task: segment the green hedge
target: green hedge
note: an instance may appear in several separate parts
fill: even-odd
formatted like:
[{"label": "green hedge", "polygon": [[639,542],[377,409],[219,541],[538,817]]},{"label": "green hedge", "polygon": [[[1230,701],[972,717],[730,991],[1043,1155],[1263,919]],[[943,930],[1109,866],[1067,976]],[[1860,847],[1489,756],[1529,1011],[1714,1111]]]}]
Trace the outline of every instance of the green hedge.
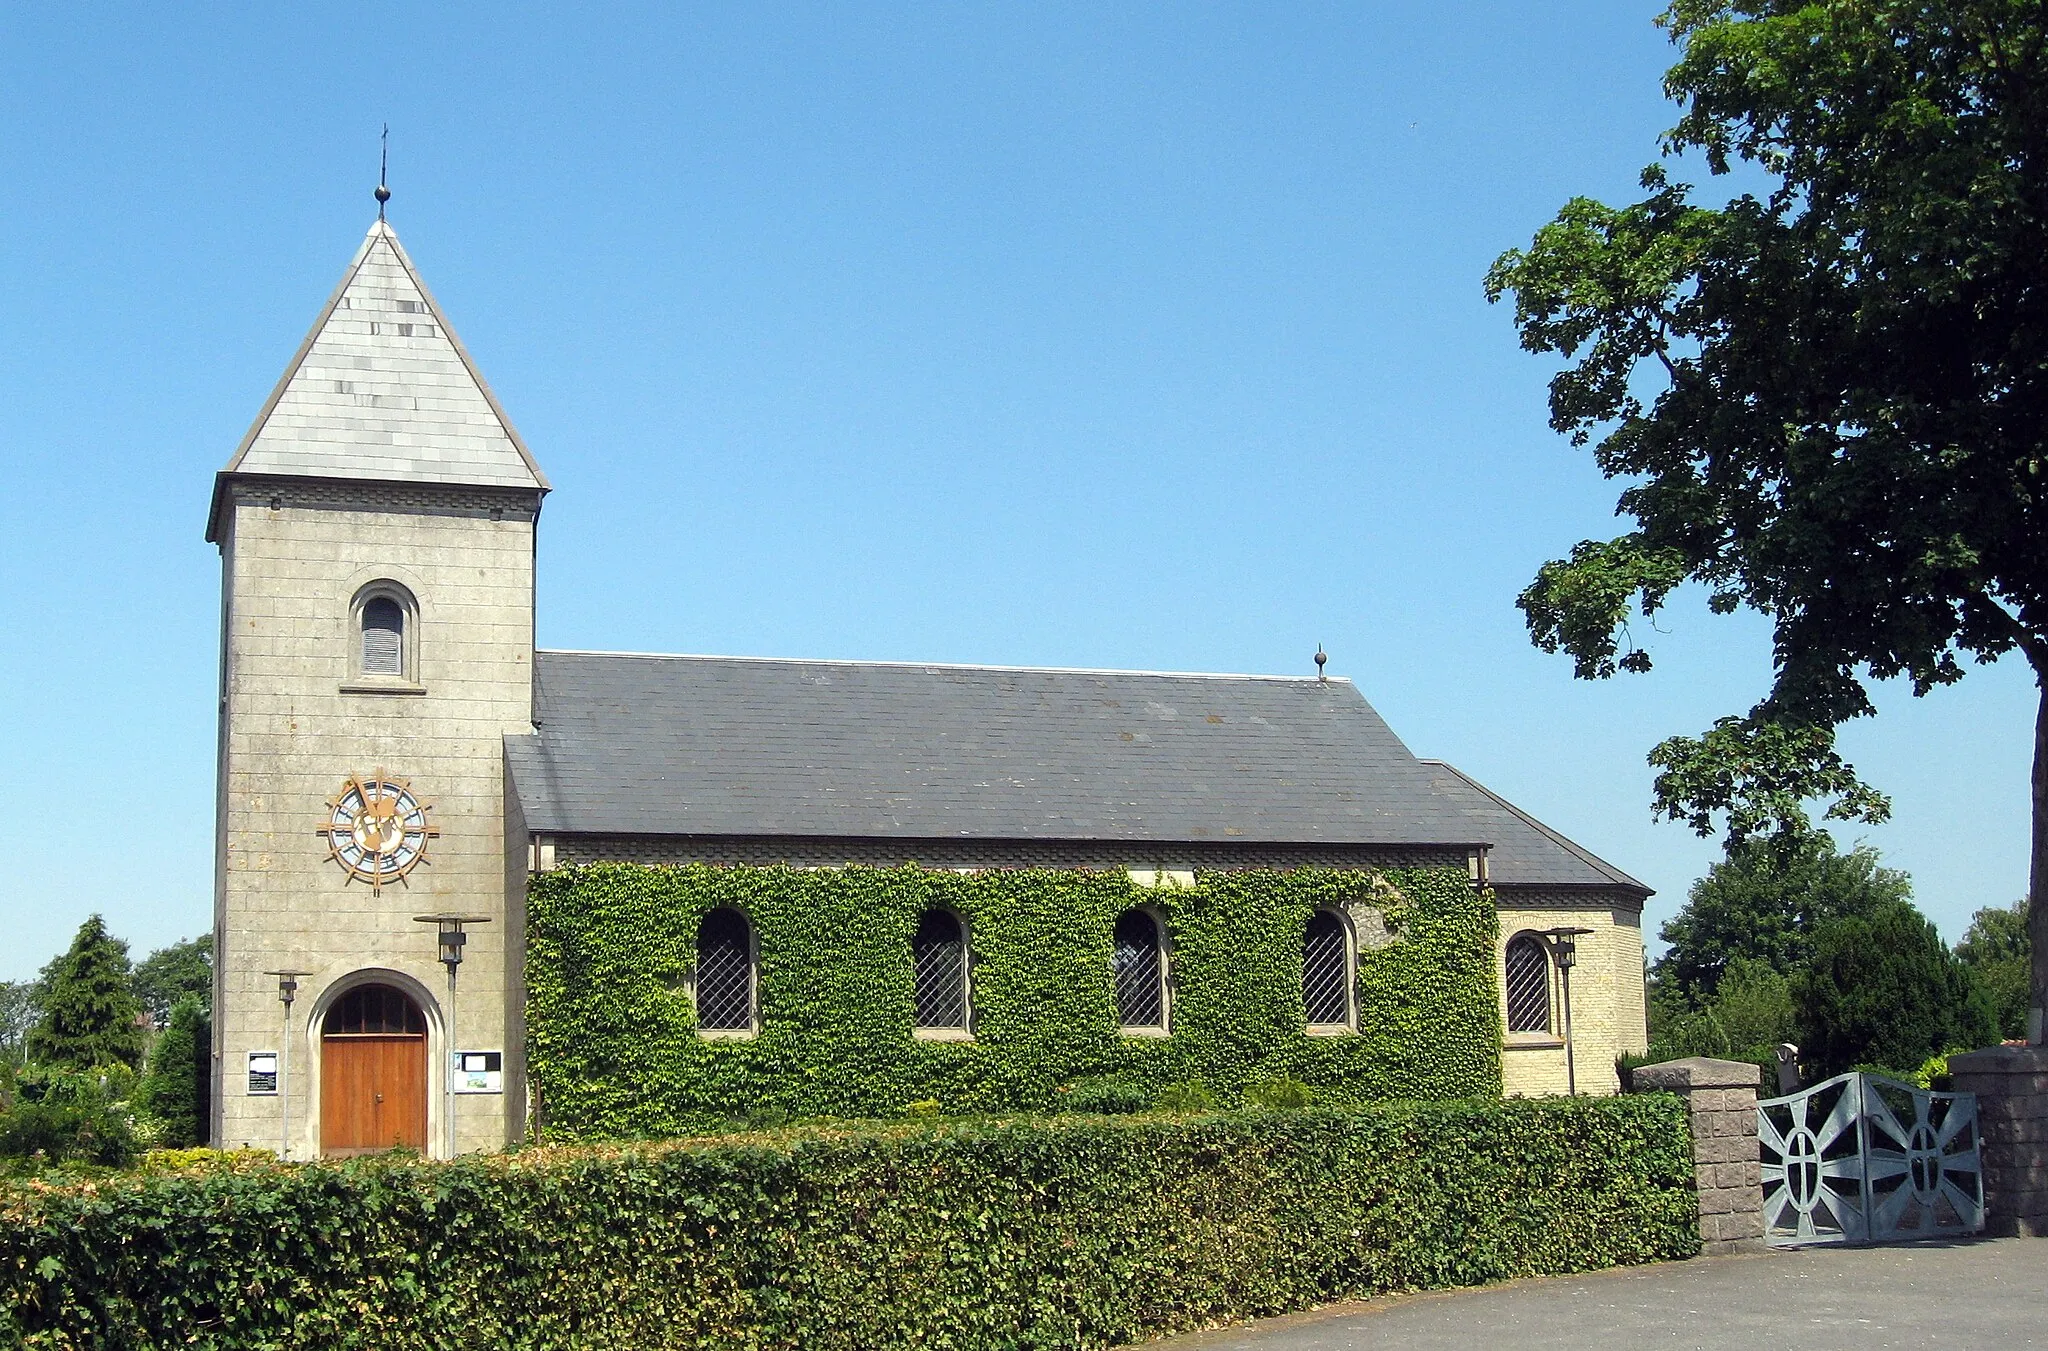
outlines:
[{"label": "green hedge", "polygon": [[[1148,1103],[1168,1084],[1199,1078],[1234,1103],[1248,1083],[1292,1077],[1313,1086],[1326,1104],[1498,1095],[1500,1023],[1494,961],[1497,919],[1492,900],[1457,869],[1358,871],[1311,869],[1205,874],[1191,889],[1137,888],[1123,872],[1000,870],[967,875],[918,867],[811,870],[770,867],[595,865],[536,876],[528,899],[527,1007],[530,1072],[548,1138],[665,1137],[769,1113],[793,1118],[892,1116],[912,1101],[937,1101],[950,1113],[1054,1110],[1074,1083],[1120,1083]],[[1301,985],[1302,931],[1315,908],[1360,900],[1380,906],[1399,941],[1359,959],[1357,1036],[1305,1036]],[[699,917],[718,905],[744,911],[758,933],[762,1032],[749,1042],[700,1039],[687,987]],[[967,918],[974,961],[975,1041],[949,1044],[913,1040],[911,938],[921,911],[947,907]],[[1110,977],[1113,921],[1139,903],[1163,912],[1171,937],[1175,992],[1170,1039],[1120,1035]]]},{"label": "green hedge", "polygon": [[320,1164],[241,1163],[0,1193],[0,1343],[35,1348],[628,1348],[1083,1348],[1387,1290],[1448,1286],[1692,1255],[1699,1247],[1687,1120],[1676,1098],[1652,1095],[1618,1099],[1426,1104],[1195,1117],[1084,1117],[795,1130],[666,1145],[539,1149],[437,1164],[391,1158]]}]

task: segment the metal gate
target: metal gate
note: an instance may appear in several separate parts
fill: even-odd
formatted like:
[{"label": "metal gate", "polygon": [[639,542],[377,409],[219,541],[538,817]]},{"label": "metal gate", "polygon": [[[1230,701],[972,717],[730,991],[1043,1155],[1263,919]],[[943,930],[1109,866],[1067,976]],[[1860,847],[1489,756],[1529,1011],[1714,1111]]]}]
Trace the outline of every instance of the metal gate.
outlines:
[{"label": "metal gate", "polygon": [[1821,1243],[1885,1243],[1980,1232],[1985,1222],[1977,1101],[1974,1094],[1933,1092],[1877,1075],[1849,1072],[1789,1096],[1759,1102],[1758,1117],[1766,1242],[1780,1247]]}]

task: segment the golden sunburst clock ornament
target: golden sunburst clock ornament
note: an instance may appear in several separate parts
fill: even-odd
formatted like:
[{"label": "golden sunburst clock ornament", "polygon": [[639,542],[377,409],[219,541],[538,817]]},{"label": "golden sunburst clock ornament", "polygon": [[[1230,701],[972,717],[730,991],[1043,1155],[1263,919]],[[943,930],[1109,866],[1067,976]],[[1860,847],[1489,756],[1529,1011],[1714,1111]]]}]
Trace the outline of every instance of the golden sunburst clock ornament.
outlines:
[{"label": "golden sunburst clock ornament", "polygon": [[415,799],[409,781],[389,779],[381,768],[367,778],[351,776],[328,804],[329,815],[319,828],[333,859],[355,880],[367,882],[377,894],[383,886],[401,881],[426,857],[428,841],[439,834],[429,819],[430,806]]}]

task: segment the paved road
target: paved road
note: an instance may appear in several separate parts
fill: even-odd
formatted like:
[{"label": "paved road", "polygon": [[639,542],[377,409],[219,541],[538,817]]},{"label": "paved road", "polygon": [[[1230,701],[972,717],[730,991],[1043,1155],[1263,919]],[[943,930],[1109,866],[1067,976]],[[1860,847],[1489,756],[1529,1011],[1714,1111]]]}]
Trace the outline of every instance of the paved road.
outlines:
[{"label": "paved road", "polygon": [[1501,1346],[1517,1351],[1638,1351],[1650,1348],[1787,1348],[1800,1351],[1874,1351],[1879,1348],[2048,1348],[2048,1239],[2010,1239],[1861,1249],[1813,1248],[1631,1268],[1580,1276],[1530,1280],[1497,1287],[1359,1302],[1243,1327],[1148,1343],[1147,1351],[1359,1351],[1398,1347],[1408,1351]]}]

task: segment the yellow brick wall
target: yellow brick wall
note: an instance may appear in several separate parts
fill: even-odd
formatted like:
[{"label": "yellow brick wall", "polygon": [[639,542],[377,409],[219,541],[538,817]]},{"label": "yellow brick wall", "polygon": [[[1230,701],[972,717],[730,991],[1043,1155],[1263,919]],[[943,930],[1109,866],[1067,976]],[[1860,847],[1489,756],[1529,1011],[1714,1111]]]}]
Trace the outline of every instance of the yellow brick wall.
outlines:
[{"label": "yellow brick wall", "polygon": [[[1603,905],[1598,908],[1522,908],[1502,898],[1495,970],[1504,979],[1506,946],[1518,933],[1576,926],[1594,931],[1577,938],[1577,960],[1570,977],[1573,1055],[1578,1091],[1589,1094],[1613,1094],[1619,1090],[1614,1061],[1622,1051],[1641,1053],[1647,1045],[1642,932],[1640,911]],[[1508,1033],[1502,1050],[1503,1090],[1509,1096],[1561,1095],[1567,1091],[1566,1051],[1562,1037],[1562,983],[1554,963],[1551,969],[1551,1034]]]}]

